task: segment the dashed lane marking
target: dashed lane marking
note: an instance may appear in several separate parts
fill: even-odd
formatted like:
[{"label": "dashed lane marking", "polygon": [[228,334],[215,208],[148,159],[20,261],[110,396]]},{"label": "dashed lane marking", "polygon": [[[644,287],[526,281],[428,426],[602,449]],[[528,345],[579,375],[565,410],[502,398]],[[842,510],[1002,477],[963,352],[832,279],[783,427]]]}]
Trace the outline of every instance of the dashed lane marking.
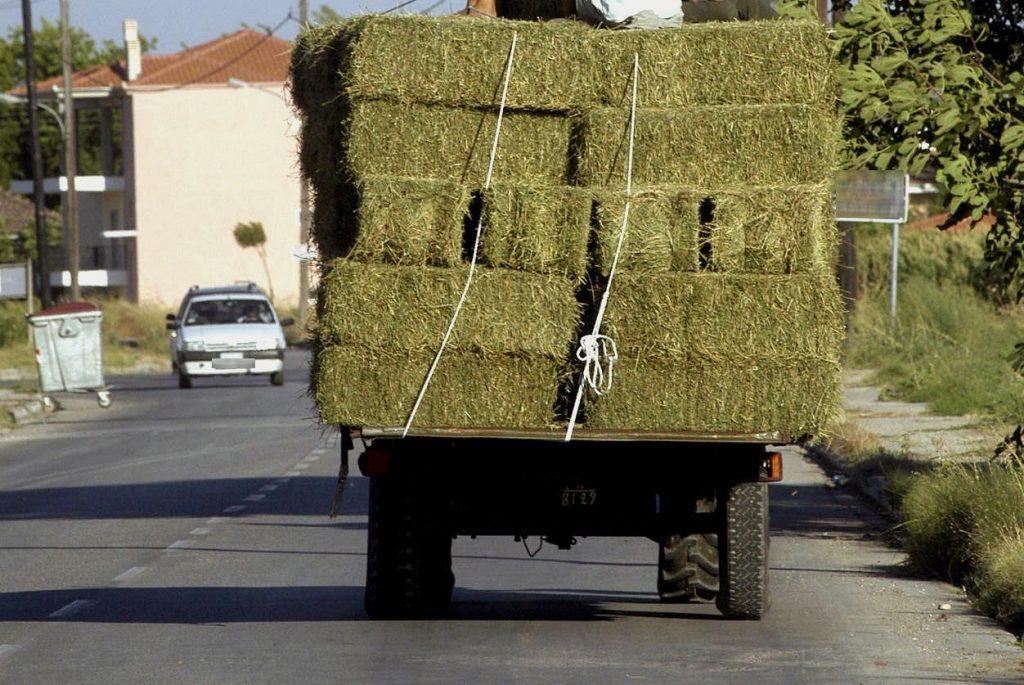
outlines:
[{"label": "dashed lane marking", "polygon": [[124,582],[140,575],[146,570],[146,567],[132,567],[116,576],[113,580],[116,582]]},{"label": "dashed lane marking", "polygon": [[268,484],[259,488],[260,492],[271,492],[277,490],[278,486],[274,484]]},{"label": "dashed lane marking", "polygon": [[266,495],[262,494],[253,494],[244,498],[243,501],[252,502],[258,502],[265,499]]},{"label": "dashed lane marking", "polygon": [[325,453],[325,449],[321,447],[319,447],[312,450],[312,454],[321,454]]},{"label": "dashed lane marking", "polygon": [[73,601],[48,615],[48,618],[55,619],[62,619],[71,617],[88,607],[97,604],[95,600],[78,599]]},{"label": "dashed lane marking", "polygon": [[199,536],[208,535],[211,530],[209,527],[198,527],[190,531],[189,535]]},{"label": "dashed lane marking", "polygon": [[179,540],[170,545],[165,549],[169,550],[182,549],[189,547],[193,541],[187,540]]},{"label": "dashed lane marking", "polygon": [[285,475],[289,477],[294,477],[302,475],[301,471],[293,470],[292,471],[288,471]]},{"label": "dashed lane marking", "polygon": [[321,456],[317,455],[311,455],[304,458],[302,462],[315,462],[319,460]]},{"label": "dashed lane marking", "polygon": [[298,463],[300,464],[296,464],[293,468],[296,470],[304,470],[308,469],[311,465],[304,463]]},{"label": "dashed lane marking", "polygon": [[0,644],[0,661],[3,661],[5,658],[10,656],[21,649],[23,646],[16,644]]},{"label": "dashed lane marking", "polygon": [[207,520],[207,525],[211,526],[223,523],[226,519],[219,517],[212,517]]},{"label": "dashed lane marking", "polygon": [[227,514],[232,514],[240,512],[246,509],[246,506],[242,505],[233,505],[224,509],[222,513]]}]

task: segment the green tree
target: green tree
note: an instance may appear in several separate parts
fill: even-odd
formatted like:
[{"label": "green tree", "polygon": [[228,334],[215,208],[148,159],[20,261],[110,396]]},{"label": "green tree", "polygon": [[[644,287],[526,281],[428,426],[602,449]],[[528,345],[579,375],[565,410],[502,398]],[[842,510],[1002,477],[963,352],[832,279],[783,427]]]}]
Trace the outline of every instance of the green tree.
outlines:
[{"label": "green tree", "polygon": [[262,223],[257,221],[237,223],[233,232],[236,243],[243,249],[255,249],[260,258],[263,265],[267,281],[270,300],[274,301],[274,295],[268,263],[266,249],[266,234]]},{"label": "green tree", "polygon": [[[27,112],[24,104],[0,105],[0,184],[7,186],[12,178],[29,178],[31,170]],[[106,40],[99,44],[83,29],[71,26],[72,56],[72,68],[76,71],[95,65],[114,63],[123,57],[123,49],[113,41]],[[61,32],[59,23],[44,19],[34,33],[37,75],[39,81],[62,74]],[[6,37],[0,37],[0,89],[7,91],[24,82],[25,74],[22,28],[16,25],[9,28]],[[95,173],[98,169],[98,115],[94,113],[80,113],[79,137],[81,150],[79,165],[79,173]],[[59,127],[50,116],[43,114],[40,118],[40,135],[43,148],[44,174],[55,175],[59,173],[61,157],[61,143]],[[157,39],[140,36],[143,52],[155,48]]]}]

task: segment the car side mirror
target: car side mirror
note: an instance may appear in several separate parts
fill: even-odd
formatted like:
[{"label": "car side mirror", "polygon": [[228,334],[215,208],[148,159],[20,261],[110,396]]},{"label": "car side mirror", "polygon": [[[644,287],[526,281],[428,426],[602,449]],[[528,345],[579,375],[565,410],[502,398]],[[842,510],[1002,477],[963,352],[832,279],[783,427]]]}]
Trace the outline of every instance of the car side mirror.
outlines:
[{"label": "car side mirror", "polygon": [[176,322],[172,321],[168,321],[165,325],[167,330],[172,331],[177,329],[177,325]]},{"label": "car side mirror", "polygon": [[176,321],[176,315],[172,313],[169,313],[165,315],[165,320],[172,323]]},{"label": "car side mirror", "polygon": [[287,317],[280,320],[280,325],[284,327],[292,326],[296,323],[294,318],[290,317]]}]

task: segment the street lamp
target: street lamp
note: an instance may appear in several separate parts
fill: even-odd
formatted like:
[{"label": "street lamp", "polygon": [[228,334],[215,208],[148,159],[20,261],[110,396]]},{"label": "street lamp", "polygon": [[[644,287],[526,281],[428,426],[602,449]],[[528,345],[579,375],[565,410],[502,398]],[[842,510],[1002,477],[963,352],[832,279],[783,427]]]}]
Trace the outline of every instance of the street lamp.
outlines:
[{"label": "street lamp", "polygon": [[[300,258],[299,268],[300,272],[298,321],[300,330],[304,332],[308,320],[309,298],[309,264],[308,260]],[[300,244],[305,247],[309,241],[309,230],[311,219],[309,208],[309,195],[308,186],[304,178],[300,180]],[[229,77],[226,84],[232,88],[258,90],[278,98],[287,104],[289,99],[277,91],[259,86],[235,77]]]},{"label": "street lamp", "polygon": [[[62,139],[64,139],[66,130],[64,121],[58,112],[51,107],[41,102],[37,102],[37,107],[41,110],[49,114],[54,118],[58,125],[62,135]],[[27,99],[22,97],[11,95],[7,93],[0,93],[0,102],[13,105],[16,104],[23,105],[28,103]]]}]

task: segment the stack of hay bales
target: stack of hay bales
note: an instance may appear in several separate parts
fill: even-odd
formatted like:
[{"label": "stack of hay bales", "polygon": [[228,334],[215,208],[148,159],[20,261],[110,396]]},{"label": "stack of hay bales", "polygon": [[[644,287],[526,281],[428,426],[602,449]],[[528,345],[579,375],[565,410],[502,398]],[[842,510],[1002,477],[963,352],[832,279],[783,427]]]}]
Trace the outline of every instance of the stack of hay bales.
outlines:
[{"label": "stack of hay bales", "polygon": [[[840,336],[839,298],[829,268],[836,245],[829,200],[838,137],[829,49],[822,28],[811,23],[708,24],[654,32],[607,32],[576,24],[377,16],[307,29],[293,53],[292,96],[304,116],[301,165],[316,195],[313,232],[323,261],[313,392],[325,422],[359,426],[401,426],[408,416],[465,282],[476,220],[484,220],[479,265],[468,300],[415,422],[429,428],[559,429],[579,375],[574,346],[589,327],[608,271],[622,214],[629,82],[634,51],[641,57],[632,218],[604,325],[616,339],[621,357],[610,394],[587,399],[583,428],[705,432],[814,431],[837,407]],[[482,189],[496,119],[499,88],[513,31],[520,35],[491,189]]]}]

